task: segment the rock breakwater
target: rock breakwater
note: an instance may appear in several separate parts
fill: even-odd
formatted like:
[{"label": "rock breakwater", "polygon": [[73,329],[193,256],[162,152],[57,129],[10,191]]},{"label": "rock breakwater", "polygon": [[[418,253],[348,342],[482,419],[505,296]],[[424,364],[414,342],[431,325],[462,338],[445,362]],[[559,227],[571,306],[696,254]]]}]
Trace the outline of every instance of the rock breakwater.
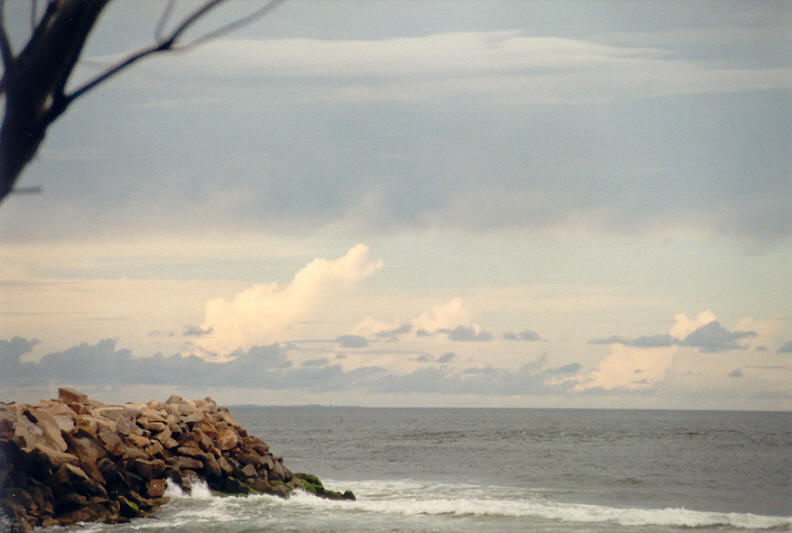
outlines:
[{"label": "rock breakwater", "polygon": [[0,518],[13,531],[27,531],[37,526],[44,527],[94,521],[113,523],[149,515],[168,500],[164,495],[168,481],[188,491],[195,480],[203,480],[214,491],[227,494],[266,493],[286,497],[295,489],[301,489],[322,497],[334,499],[355,499],[350,491],[342,493],[326,489],[312,474],[292,473],[283,463],[282,458],[273,456],[264,440],[247,433],[226,408],[220,407],[210,398],[192,401],[174,395],[164,402],[133,403],[106,405],[72,389],[60,388],[58,400],[43,400],[36,404],[0,404],[0,507],[5,516]]}]

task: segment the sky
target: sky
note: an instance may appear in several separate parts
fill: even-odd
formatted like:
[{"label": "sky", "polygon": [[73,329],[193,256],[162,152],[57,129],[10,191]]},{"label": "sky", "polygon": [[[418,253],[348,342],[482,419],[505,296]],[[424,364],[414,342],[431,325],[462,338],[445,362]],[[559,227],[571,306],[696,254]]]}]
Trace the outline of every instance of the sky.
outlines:
[{"label": "sky", "polygon": [[[55,395],[58,386],[69,385],[105,401],[143,401],[178,394],[230,404],[791,410],[792,404],[792,11],[785,2],[675,1],[288,1],[257,22],[188,51],[147,59],[78,100],[49,131],[46,142],[18,185],[43,188],[41,195],[12,194],[0,207],[0,401],[33,401]],[[73,85],[150,42],[165,1],[112,2],[86,45]],[[262,1],[232,1],[196,29],[196,36],[259,7]],[[29,29],[29,2],[6,6],[11,35],[18,48]]]}]

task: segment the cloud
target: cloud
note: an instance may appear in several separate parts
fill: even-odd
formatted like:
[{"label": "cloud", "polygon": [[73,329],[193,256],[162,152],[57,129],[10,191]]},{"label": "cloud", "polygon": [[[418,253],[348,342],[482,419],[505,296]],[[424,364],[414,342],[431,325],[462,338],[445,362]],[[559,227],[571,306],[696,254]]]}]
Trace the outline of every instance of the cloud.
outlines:
[{"label": "cloud", "polygon": [[472,323],[470,311],[461,299],[457,297],[452,299],[445,303],[437,305],[413,318],[400,323],[388,323],[369,317],[360,322],[353,330],[357,333],[362,333],[379,338],[394,340],[411,333],[416,338],[438,335],[446,335],[449,340],[461,342],[468,342],[472,341],[485,342],[493,339],[493,334]]},{"label": "cloud", "polygon": [[778,349],[778,353],[792,353],[792,339],[784,344]]},{"label": "cloud", "polygon": [[648,336],[642,336],[631,339],[616,335],[604,338],[590,340],[589,344],[619,344],[632,347],[643,348],[678,346],[687,346],[699,348],[700,352],[718,352],[730,350],[745,350],[746,346],[738,344],[738,340],[757,336],[756,331],[729,331],[718,322],[715,315],[708,310],[699,314],[695,320],[691,320],[684,314],[675,314],[675,323],[669,334],[660,334]]},{"label": "cloud", "polygon": [[9,340],[0,340],[0,381],[23,382],[27,376],[30,370],[34,367],[32,363],[28,363],[21,361],[21,357],[31,351],[39,342],[37,339],[27,339],[16,336]]},{"label": "cloud", "polygon": [[447,352],[437,358],[437,362],[442,363],[444,364],[449,362],[455,358],[456,354],[452,352]]},{"label": "cloud", "polygon": [[729,331],[721,326],[719,322],[715,321],[699,328],[686,337],[680,344],[687,346],[698,347],[701,351],[712,352],[717,352],[727,350],[742,350],[747,347],[737,344],[737,341],[744,338],[755,337],[757,334],[753,331]]},{"label": "cloud", "polygon": [[213,328],[211,326],[205,329],[197,326],[190,325],[186,325],[183,327],[182,334],[184,336],[204,336],[209,335],[213,332]]},{"label": "cloud", "polygon": [[361,243],[349,250],[343,257],[333,260],[318,258],[303,267],[285,287],[275,283],[254,285],[240,292],[229,301],[223,298],[215,298],[206,302],[204,320],[201,326],[202,331],[212,329],[214,335],[209,339],[199,339],[195,344],[204,350],[222,355],[239,348],[247,348],[255,344],[264,344],[274,341],[289,326],[310,317],[317,308],[327,304],[382,268],[383,262],[368,260],[369,248]]},{"label": "cloud", "polygon": [[689,318],[685,313],[678,313],[674,315],[675,323],[669,332],[670,335],[678,339],[683,339],[701,327],[713,322],[717,319],[716,315],[709,310],[702,311],[693,319]]},{"label": "cloud", "polygon": [[145,336],[154,338],[159,337],[174,337],[175,335],[176,334],[172,331],[168,331],[152,330]]},{"label": "cloud", "polygon": [[529,342],[542,340],[541,336],[537,333],[531,330],[524,330],[518,334],[510,331],[503,333],[502,338],[506,340],[510,340],[515,341],[520,340]]},{"label": "cloud", "polygon": [[459,326],[451,330],[439,330],[442,332],[447,332],[449,340],[465,342],[470,341],[486,342],[492,340],[493,337],[491,333],[471,327],[463,326]]},{"label": "cloud", "polygon": [[335,341],[343,348],[363,348],[368,346],[369,344],[368,340],[365,337],[357,335],[343,335],[336,338]]},{"label": "cloud", "polygon": [[611,345],[611,353],[600,362],[596,368],[589,373],[587,377],[575,386],[576,390],[581,391],[596,389],[633,391],[649,389],[664,378],[667,370],[670,366],[677,348],[672,346],[646,348],[637,348],[618,343]]},{"label": "cloud", "polygon": [[460,326],[469,326],[471,321],[470,312],[463,302],[461,298],[454,298],[448,302],[434,307],[410,321],[410,325],[417,330],[421,330],[430,333],[436,332],[442,330],[450,331],[455,329]]},{"label": "cloud", "polygon": [[[744,69],[683,60],[670,49],[600,44],[577,39],[531,36],[513,30],[505,31],[443,33],[422,36],[375,40],[329,40],[307,39],[239,40],[224,39],[207,44],[196,53],[173,65],[149,64],[138,74],[164,84],[199,78],[203,83],[223,87],[231,80],[244,80],[259,86],[265,82],[268,94],[300,101],[314,99],[341,101],[417,101],[458,96],[500,99],[519,103],[540,102],[586,104],[673,94],[705,94],[791,88],[789,69],[779,68]],[[133,84],[137,76],[124,81]],[[215,67],[207,72],[207,63]]]},{"label": "cloud", "polygon": [[737,368],[729,372],[728,376],[734,378],[740,378],[744,375],[742,370],[738,368]]},{"label": "cloud", "polygon": [[[539,394],[568,390],[571,385],[555,382],[557,375],[574,373],[578,367],[571,365],[542,371],[546,360],[544,356],[515,370],[489,367],[468,369],[458,373],[445,364],[457,357],[451,351],[439,357],[417,357],[422,363],[442,363],[402,374],[377,366],[370,366],[348,369],[333,363],[329,357],[316,357],[295,365],[290,358],[291,347],[279,345],[254,346],[247,350],[237,350],[221,362],[209,362],[205,356],[175,354],[170,356],[134,357],[130,350],[119,348],[114,339],[105,339],[93,344],[84,343],[63,351],[47,354],[38,363],[20,363],[14,372],[0,374],[0,386],[39,386],[49,384],[100,385],[151,385],[170,386],[292,389],[313,392],[356,390],[374,393],[406,392],[500,395]],[[0,341],[0,354],[4,363],[15,362],[32,347],[32,341],[16,338],[9,341]],[[335,359],[343,360],[340,354]]]},{"label": "cloud", "polygon": [[582,366],[578,363],[572,363],[558,367],[545,370],[545,374],[577,374],[581,370]]}]

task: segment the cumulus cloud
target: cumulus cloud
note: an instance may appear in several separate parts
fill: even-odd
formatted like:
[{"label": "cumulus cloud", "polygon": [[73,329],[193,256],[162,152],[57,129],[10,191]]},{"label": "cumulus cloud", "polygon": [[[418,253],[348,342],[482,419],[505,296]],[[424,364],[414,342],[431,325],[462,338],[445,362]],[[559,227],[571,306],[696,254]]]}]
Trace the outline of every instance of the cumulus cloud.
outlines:
[{"label": "cumulus cloud", "polygon": [[719,322],[715,321],[701,327],[694,331],[683,340],[681,344],[687,346],[698,347],[701,351],[716,352],[727,350],[741,350],[747,347],[738,344],[737,341],[744,338],[755,337],[757,334],[753,331],[730,331],[722,327]]},{"label": "cumulus cloud", "polygon": [[438,335],[445,335],[450,341],[467,342],[472,341],[485,342],[493,339],[493,335],[476,324],[472,323],[471,312],[460,298],[454,298],[445,303],[437,305],[413,318],[400,323],[393,323],[385,322],[369,317],[360,322],[354,329],[355,333],[364,334],[382,339],[395,340],[410,333],[415,337],[428,337]]},{"label": "cumulus cloud", "polygon": [[701,327],[713,322],[717,319],[716,315],[710,310],[701,311],[695,318],[689,318],[685,313],[678,313],[674,315],[675,323],[669,332],[670,335],[678,339],[683,339]]},{"label": "cumulus cloud", "polygon": [[344,291],[353,288],[356,284],[380,270],[383,265],[382,261],[369,261],[369,248],[361,243],[349,250],[343,257],[333,260],[317,258],[301,269],[287,285],[281,287],[278,283],[256,284],[240,292],[229,301],[222,297],[209,300],[205,305],[205,316],[200,328],[205,331],[211,329],[213,333],[212,338],[197,340],[196,345],[205,350],[223,355],[239,348],[247,348],[255,344],[265,344],[277,340],[277,336],[292,324],[310,317],[315,309],[330,302],[333,297],[337,297]]},{"label": "cumulus cloud", "polygon": [[415,318],[411,321],[411,325],[417,330],[421,330],[430,333],[436,332],[440,330],[445,330],[450,331],[460,326],[468,326],[471,321],[470,310],[466,307],[461,298],[454,298],[448,302],[434,307]]},{"label": "cumulus cloud", "polygon": [[695,347],[704,352],[718,352],[730,350],[745,350],[746,346],[739,344],[739,340],[758,336],[755,331],[727,330],[716,320],[716,316],[710,311],[701,312],[695,319],[690,319],[682,313],[675,315],[675,323],[668,334],[660,334],[648,336],[642,336],[630,339],[617,335],[604,338],[590,340],[589,344],[619,344],[630,347],[643,348],[678,346],[686,346]]},{"label": "cumulus cloud", "polygon": [[636,391],[648,389],[663,379],[667,370],[670,366],[677,348],[673,347],[636,348],[621,344],[612,344],[611,353],[601,361],[595,369],[590,372],[586,378],[576,385],[576,390],[582,391],[591,389]]}]

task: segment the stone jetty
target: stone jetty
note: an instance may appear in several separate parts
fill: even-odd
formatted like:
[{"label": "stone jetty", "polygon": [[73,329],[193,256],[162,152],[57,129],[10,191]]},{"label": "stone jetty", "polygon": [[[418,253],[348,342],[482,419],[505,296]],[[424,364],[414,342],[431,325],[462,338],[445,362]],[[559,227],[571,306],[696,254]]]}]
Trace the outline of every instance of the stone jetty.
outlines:
[{"label": "stone jetty", "polygon": [[283,463],[282,458],[273,456],[264,440],[248,434],[225,407],[220,407],[210,398],[192,401],[173,395],[164,402],[133,403],[106,405],[72,389],[59,388],[57,400],[43,400],[36,404],[0,404],[0,515],[0,530],[4,524],[13,531],[28,531],[35,527],[62,526],[83,522],[117,523],[148,516],[168,500],[165,494],[167,483],[176,483],[186,492],[198,480],[204,481],[214,492],[237,495],[267,493],[287,498],[294,489],[301,489],[329,499],[355,499],[350,490],[342,493],[326,489],[312,474],[292,473]]}]

